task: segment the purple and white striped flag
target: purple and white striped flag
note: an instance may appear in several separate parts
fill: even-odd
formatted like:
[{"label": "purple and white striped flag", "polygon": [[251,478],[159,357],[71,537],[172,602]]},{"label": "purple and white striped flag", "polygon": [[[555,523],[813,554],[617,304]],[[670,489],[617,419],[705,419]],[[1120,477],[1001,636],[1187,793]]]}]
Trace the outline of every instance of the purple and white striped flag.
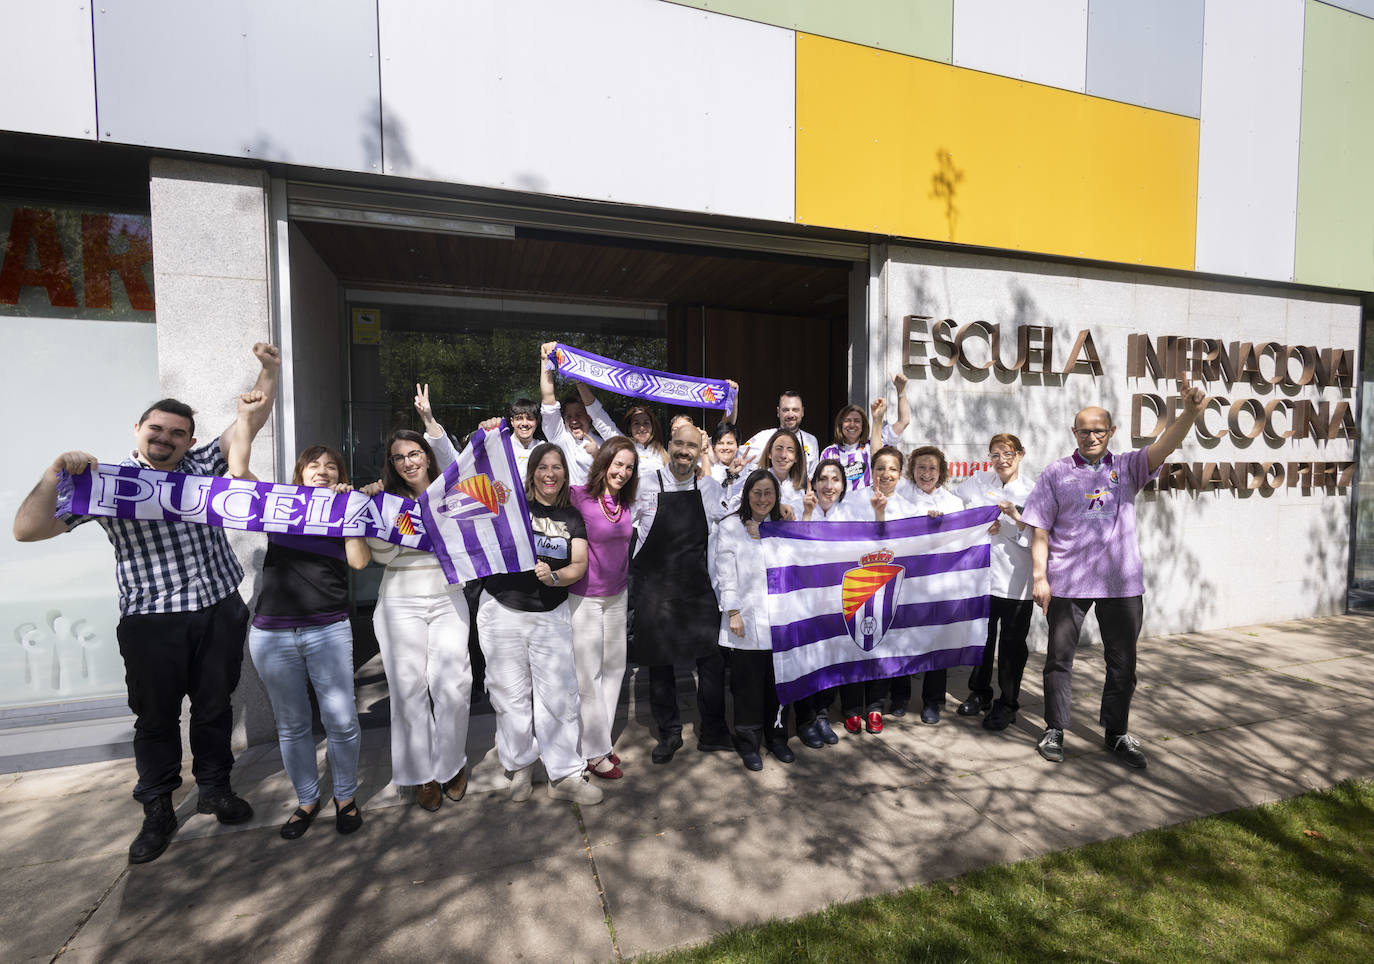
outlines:
[{"label": "purple and white striped flag", "polygon": [[918,517],[889,522],[767,522],[760,528],[766,565],[774,669],[778,698],[784,705],[836,685],[898,676],[959,665],[976,665],[982,658],[989,616],[990,552],[987,529],[1001,511],[990,505],[934,517]]},{"label": "purple and white striped flag", "polygon": [[666,373],[607,358],[559,343],[549,357],[547,367],[563,376],[626,396],[663,403],[731,411],[737,393],[727,380]]},{"label": "purple and white striped flag", "polygon": [[509,441],[510,429],[504,420],[499,431],[489,432],[479,429],[453,463],[431,483],[419,505],[425,529],[433,542],[432,549],[450,585],[496,573],[520,572],[534,569],[537,560],[523,486]]}]

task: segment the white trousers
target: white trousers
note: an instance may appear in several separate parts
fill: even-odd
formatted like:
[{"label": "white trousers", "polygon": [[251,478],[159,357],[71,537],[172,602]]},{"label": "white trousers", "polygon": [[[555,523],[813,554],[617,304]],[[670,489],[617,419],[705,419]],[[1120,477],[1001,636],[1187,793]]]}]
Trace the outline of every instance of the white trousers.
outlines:
[{"label": "white trousers", "polygon": [[486,659],[486,687],[496,714],[496,751],[504,768],[513,771],[530,765],[541,757],[550,780],[557,780],[582,772],[585,765],[578,748],[580,728],[578,680],[573,656],[571,617],[566,602],[550,612],[526,612],[508,608],[485,592],[481,596],[477,617],[480,646]]},{"label": "white trousers", "polygon": [[570,595],[574,652],[581,704],[581,756],[588,760],[607,755],[612,750],[612,730],[626,667],[626,591],[610,597],[585,597]]},{"label": "white trousers", "polygon": [[374,625],[388,683],[391,708],[392,781],[399,786],[415,786],[432,781],[444,782],[454,777],[467,763],[466,742],[468,732],[472,682],[468,650],[469,624],[467,604],[460,587],[436,596],[380,596],[374,614]]}]

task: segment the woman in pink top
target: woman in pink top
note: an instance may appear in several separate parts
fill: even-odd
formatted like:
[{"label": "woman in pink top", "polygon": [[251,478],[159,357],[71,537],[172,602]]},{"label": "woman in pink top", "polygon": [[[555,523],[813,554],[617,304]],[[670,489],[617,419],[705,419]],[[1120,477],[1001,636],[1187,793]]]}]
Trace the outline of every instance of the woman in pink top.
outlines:
[{"label": "woman in pink top", "polygon": [[589,468],[586,485],[571,485],[568,494],[585,521],[589,560],[586,574],[569,588],[575,662],[579,685],[581,724],[581,753],[593,775],[606,779],[618,779],[623,775],[612,749],[612,727],[626,665],[626,589],[632,527],[631,514],[638,482],[638,460],[634,442],[622,435],[605,441]]}]

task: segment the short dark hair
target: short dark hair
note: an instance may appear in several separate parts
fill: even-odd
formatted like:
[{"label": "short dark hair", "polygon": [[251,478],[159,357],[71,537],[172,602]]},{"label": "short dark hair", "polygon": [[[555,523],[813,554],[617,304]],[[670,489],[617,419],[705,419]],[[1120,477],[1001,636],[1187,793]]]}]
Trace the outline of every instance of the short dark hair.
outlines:
[{"label": "short dark hair", "polygon": [[303,471],[311,463],[325,457],[334,462],[338,469],[340,483],[349,483],[349,476],[344,456],[340,451],[330,446],[322,444],[317,444],[308,447],[301,451],[295,464],[291,483],[298,485],[303,484]]},{"label": "short dark hair", "polygon": [[811,479],[812,490],[818,486],[822,470],[828,466],[834,466],[839,473],[842,484],[837,502],[843,501],[849,487],[848,479],[844,467],[839,460],[832,458],[827,458],[818,462]]},{"label": "short dark hair", "polygon": [[514,400],[509,406],[507,415],[508,419],[512,419],[517,416],[522,415],[529,416],[538,420],[540,412],[540,405],[527,397],[522,397]]},{"label": "short dark hair", "polygon": [[549,452],[557,453],[563,466],[565,476],[563,486],[555,498],[554,505],[558,507],[565,507],[570,504],[569,489],[569,469],[566,456],[562,448],[552,443],[544,442],[535,447],[530,453],[524,483],[524,491],[528,502],[536,501],[534,485],[534,474],[538,466]]},{"label": "short dark hair", "polygon": [[561,403],[562,407],[565,408],[570,404],[574,404],[582,405],[585,410],[586,406],[577,390],[566,393]]},{"label": "short dark hair", "polygon": [[765,480],[773,485],[775,492],[775,502],[769,513],[769,519],[773,521],[781,520],[781,486],[768,469],[756,469],[747,477],[741,490],[741,496],[740,505],[737,513],[742,522],[750,521],[752,513],[749,501],[749,494],[756,484]]},{"label": "short dark hair", "polygon": [[173,398],[164,398],[153,403],[142,413],[137,424],[141,426],[153,411],[159,411],[185,418],[190,422],[190,435],[195,436],[195,411],[185,403]]},{"label": "short dark hair", "polygon": [[635,459],[632,475],[616,496],[616,501],[622,506],[629,506],[634,504],[638,480],[638,455],[633,441],[625,436],[614,436],[603,444],[598,451],[589,469],[585,486],[586,494],[590,497],[599,499],[606,491],[606,477],[610,466],[619,452],[628,450]]},{"label": "short dark hair", "polygon": [[793,389],[785,389],[779,394],[779,399],[790,397],[796,398],[800,401],[802,398],[801,394],[797,391]]},{"label": "short dark hair", "polygon": [[397,429],[386,438],[383,472],[383,486],[385,491],[393,494],[410,497],[409,490],[391,461],[391,448],[398,441],[411,441],[419,445],[428,458],[428,481],[432,482],[438,476],[439,472],[433,450],[423,434],[409,429]]},{"label": "short dark hair", "polygon": [[712,446],[718,443],[727,435],[733,435],[738,445],[740,438],[739,433],[736,427],[733,423],[723,421],[716,426],[711,435],[711,442]]}]

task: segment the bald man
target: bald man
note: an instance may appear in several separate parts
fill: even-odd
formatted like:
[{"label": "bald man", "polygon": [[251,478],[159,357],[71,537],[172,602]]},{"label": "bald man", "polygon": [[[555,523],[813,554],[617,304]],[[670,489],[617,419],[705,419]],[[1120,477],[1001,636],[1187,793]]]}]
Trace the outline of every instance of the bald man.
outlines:
[{"label": "bald man", "polygon": [[1033,598],[1047,615],[1049,639],[1044,671],[1046,729],[1037,750],[1045,760],[1056,763],[1064,759],[1064,732],[1070,722],[1072,664],[1088,609],[1096,608],[1106,667],[1099,721],[1104,728],[1106,747],[1127,765],[1143,770],[1148,762],[1139,742],[1128,733],[1128,716],[1135,686],[1136,646],[1143,619],[1143,570],[1136,530],[1134,498],[1186,436],[1208,401],[1201,388],[1189,385],[1186,377],[1181,381],[1182,414],[1147,447],[1114,456],[1108,446],[1117,429],[1109,411],[1097,406],[1078,411],[1071,428],[1078,447],[1072,454],[1049,465],[1040,476],[1021,516],[1032,529]]}]

